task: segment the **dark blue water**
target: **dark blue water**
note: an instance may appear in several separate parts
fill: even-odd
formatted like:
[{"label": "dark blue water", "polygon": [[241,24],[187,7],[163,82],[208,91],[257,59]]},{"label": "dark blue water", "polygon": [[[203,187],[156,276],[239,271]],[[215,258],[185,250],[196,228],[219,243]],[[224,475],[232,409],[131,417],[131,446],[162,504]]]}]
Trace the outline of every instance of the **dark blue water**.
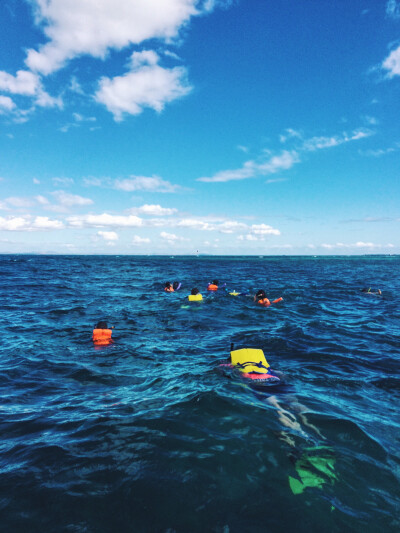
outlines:
[{"label": "dark blue water", "polygon": [[[397,532],[400,528],[400,407],[400,290],[400,257],[344,257],[222,258],[0,256],[2,347],[0,361],[0,530],[14,532],[219,532]],[[255,390],[239,377],[218,367],[228,356],[231,341],[238,347],[261,347],[273,369],[284,373],[284,385]],[[265,288],[270,299],[283,296],[285,302],[269,308],[257,307],[249,297],[233,297],[222,291],[208,295],[204,289],[214,277],[236,290]],[[115,325],[113,346],[95,349],[90,339],[94,323],[102,318]],[[188,303],[185,297],[194,285],[206,295],[203,303]],[[161,290],[167,281],[182,280],[183,290],[167,295]],[[383,297],[361,294],[360,287],[381,288]]]}]

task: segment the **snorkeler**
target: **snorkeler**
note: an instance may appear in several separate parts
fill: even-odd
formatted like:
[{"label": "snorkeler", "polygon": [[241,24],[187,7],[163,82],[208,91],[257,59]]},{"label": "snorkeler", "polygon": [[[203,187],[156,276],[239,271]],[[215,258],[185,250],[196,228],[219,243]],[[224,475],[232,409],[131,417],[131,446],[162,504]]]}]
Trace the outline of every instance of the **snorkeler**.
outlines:
[{"label": "snorkeler", "polygon": [[264,382],[275,383],[280,381],[279,375],[271,370],[270,366],[266,359],[262,349],[245,348],[234,350],[234,346],[232,342],[231,347],[230,356],[228,360],[229,364],[224,366],[228,366],[237,370],[239,370],[241,377],[254,381],[254,383],[260,383]]},{"label": "snorkeler", "polygon": [[211,284],[210,282],[207,287],[207,290],[212,291],[217,291],[218,289],[219,284],[218,280],[213,280]]},{"label": "snorkeler", "polygon": [[113,327],[108,329],[107,322],[103,321],[98,322],[93,331],[92,338],[93,342],[95,346],[106,346],[113,343],[115,341],[111,337]]},{"label": "snorkeler", "polygon": [[171,284],[170,282],[166,282],[165,284],[164,291],[167,292],[173,292],[178,291],[181,287],[181,283],[176,281]]},{"label": "snorkeler", "polygon": [[197,288],[194,288],[191,290],[191,294],[188,296],[188,300],[191,301],[202,301],[203,298],[201,294]]},{"label": "snorkeler", "polygon": [[254,296],[254,301],[258,304],[262,306],[267,307],[271,305],[271,304],[277,303],[283,301],[282,297],[276,299],[271,302],[267,297],[265,291],[263,290],[258,290],[256,294]]},{"label": "snorkeler", "polygon": [[382,291],[379,289],[374,289],[374,290],[370,288],[364,288],[360,290],[362,291],[361,292],[374,295],[380,296],[382,295]]}]

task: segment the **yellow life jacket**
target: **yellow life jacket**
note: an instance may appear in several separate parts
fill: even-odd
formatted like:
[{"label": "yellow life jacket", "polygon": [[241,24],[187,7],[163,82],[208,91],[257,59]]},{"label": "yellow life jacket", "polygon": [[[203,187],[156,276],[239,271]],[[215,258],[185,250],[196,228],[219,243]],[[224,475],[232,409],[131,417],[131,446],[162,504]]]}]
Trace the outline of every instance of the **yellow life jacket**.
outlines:
[{"label": "yellow life jacket", "polygon": [[199,293],[195,295],[188,295],[188,300],[191,301],[202,301],[203,298],[201,294]]},{"label": "yellow life jacket", "polygon": [[268,373],[268,367],[270,366],[266,359],[262,350],[260,349],[245,348],[243,349],[235,350],[231,352],[231,362],[233,366],[237,366],[240,371],[244,373],[249,373],[253,372],[260,373]]}]

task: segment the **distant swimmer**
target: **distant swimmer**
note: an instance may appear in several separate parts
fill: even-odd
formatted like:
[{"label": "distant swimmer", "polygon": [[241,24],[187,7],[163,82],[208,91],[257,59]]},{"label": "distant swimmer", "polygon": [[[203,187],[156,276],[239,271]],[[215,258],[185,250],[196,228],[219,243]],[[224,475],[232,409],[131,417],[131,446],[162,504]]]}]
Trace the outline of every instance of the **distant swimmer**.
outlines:
[{"label": "distant swimmer", "polygon": [[166,282],[165,284],[164,291],[167,292],[174,292],[178,291],[181,287],[181,283],[176,281],[171,284],[170,282]]},{"label": "distant swimmer", "polygon": [[368,294],[379,296],[383,295],[382,294],[382,291],[379,289],[364,288],[360,290],[362,291],[361,292]]},{"label": "distant swimmer", "polygon": [[113,327],[108,329],[107,322],[103,321],[98,322],[93,331],[92,338],[93,342],[95,346],[106,346],[111,344],[114,342],[112,338],[111,339]]},{"label": "distant swimmer", "polygon": [[219,282],[218,280],[213,280],[211,284],[210,282],[207,287],[207,290],[210,291],[216,291],[218,290]]},{"label": "distant swimmer", "polygon": [[258,290],[254,297],[254,301],[258,304],[262,306],[267,307],[273,304],[283,301],[283,297],[280,297],[272,301],[272,302],[268,299],[264,290]]},{"label": "distant swimmer", "polygon": [[202,295],[201,294],[197,288],[193,288],[191,291],[191,293],[188,297],[188,300],[191,301],[202,301],[203,299]]}]

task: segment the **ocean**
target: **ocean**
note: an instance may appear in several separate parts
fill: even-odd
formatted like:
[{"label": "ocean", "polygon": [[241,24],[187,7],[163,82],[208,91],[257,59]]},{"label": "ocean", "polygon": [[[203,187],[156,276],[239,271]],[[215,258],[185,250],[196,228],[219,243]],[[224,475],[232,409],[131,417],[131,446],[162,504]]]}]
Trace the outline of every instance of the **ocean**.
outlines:
[{"label": "ocean", "polygon": [[[268,532],[398,532],[400,528],[400,290],[400,256],[316,257],[263,257],[49,256],[1,255],[0,260],[0,304],[3,335],[0,363],[0,530],[7,532],[212,532],[219,533]],[[255,386],[222,365],[230,354],[230,346],[261,348],[273,370],[283,373],[278,386]],[[93,326],[101,319],[113,326],[114,345],[94,348],[91,338]],[[247,296],[230,296],[230,289],[251,294],[263,288],[271,300],[283,296],[283,302],[263,309]],[[182,290],[167,295],[163,290],[165,281],[181,281]],[[204,296],[203,302],[188,302],[187,295],[196,286]],[[227,288],[208,294],[205,287],[215,278]],[[382,296],[360,292],[363,287],[382,290]]]}]

